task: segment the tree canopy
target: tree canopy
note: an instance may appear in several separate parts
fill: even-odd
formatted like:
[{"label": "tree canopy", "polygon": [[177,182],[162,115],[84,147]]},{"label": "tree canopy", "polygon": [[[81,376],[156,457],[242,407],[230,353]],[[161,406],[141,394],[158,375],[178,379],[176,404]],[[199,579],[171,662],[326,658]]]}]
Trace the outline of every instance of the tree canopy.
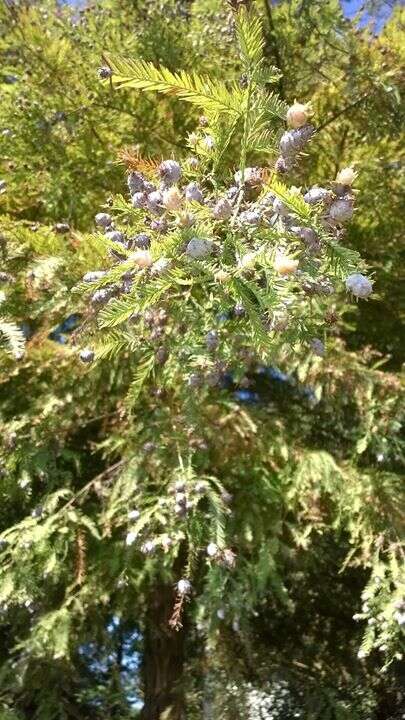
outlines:
[{"label": "tree canopy", "polygon": [[222,4],[215,0],[101,3],[77,7],[44,1],[4,3],[0,10],[0,232],[1,271],[0,472],[0,720],[99,718],[179,720],[313,718],[397,720],[404,710],[403,647],[405,622],[402,356],[400,287],[403,109],[404,10],[397,6],[379,35],[344,18],[338,0]]}]

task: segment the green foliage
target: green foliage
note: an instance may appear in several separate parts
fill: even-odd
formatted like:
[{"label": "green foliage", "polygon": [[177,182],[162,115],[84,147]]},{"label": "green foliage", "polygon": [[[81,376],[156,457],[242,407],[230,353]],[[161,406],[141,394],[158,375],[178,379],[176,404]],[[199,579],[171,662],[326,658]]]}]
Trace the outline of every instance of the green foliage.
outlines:
[{"label": "green foliage", "polygon": [[270,61],[276,62],[283,73],[282,90],[285,99],[292,102],[296,97],[302,101],[311,100],[318,129],[316,141],[308,146],[308,158],[297,170],[294,180],[300,186],[307,174],[321,185],[344,165],[354,164],[358,173],[358,209],[349,230],[350,247],[359,251],[368,264],[373,267],[378,278],[378,297],[361,307],[355,317],[351,312],[346,315],[350,328],[349,346],[358,348],[370,343],[385,355],[392,355],[392,367],[400,368],[403,358],[403,348],[400,338],[403,297],[400,291],[397,271],[400,265],[402,229],[401,214],[403,175],[404,171],[401,150],[404,123],[403,108],[403,67],[404,48],[403,23],[404,9],[396,3],[391,17],[377,37],[367,26],[360,29],[343,19],[338,2],[305,2],[293,0],[279,3],[271,11],[273,32],[269,33],[267,46]]},{"label": "green foliage", "polygon": [[113,82],[120,87],[128,87],[148,91],[160,92],[165,94],[177,96],[188,102],[203,108],[205,112],[214,114],[225,113],[239,117],[243,111],[241,108],[242,94],[236,87],[230,92],[224,84],[184,72],[180,74],[173,73],[167,68],[155,68],[153,64],[141,60],[133,61],[112,57],[107,53],[105,57],[108,64],[113,71]]},{"label": "green foliage", "polygon": [[18,359],[24,354],[25,340],[21,331],[15,323],[6,320],[0,317],[0,332],[4,337],[8,345],[9,352]]},{"label": "green foliage", "polygon": [[[401,707],[399,665],[403,651],[403,438],[403,385],[398,373],[399,345],[397,338],[401,170],[399,163],[402,38],[400,7],[378,39],[344,22],[337,1],[267,3],[263,11],[227,13],[213,2],[142,4],[106,2],[80,9],[42,2],[5,4],[1,10],[0,145],[1,173],[8,185],[0,194],[2,282],[0,340],[0,717],[6,720],[138,718],[138,701],[153,696],[150,667],[155,666],[164,698],[163,718],[251,718],[251,691],[271,693],[281,678],[304,718],[390,718]],[[156,184],[161,157],[180,157],[182,208],[165,212],[169,233],[150,230],[152,268],[140,268],[136,248],[109,240],[93,228],[93,216],[102,206],[127,238],[145,231],[145,211],[133,209],[116,156],[128,144],[120,160]],[[344,241],[326,221],[322,206],[309,206],[301,197],[311,182],[329,183],[343,165],[357,162],[356,211]],[[281,126],[293,98],[313,101],[317,131],[287,179],[273,173]],[[322,249],[313,255],[281,220],[252,227],[238,224],[239,212],[261,203],[270,192],[284,204],[292,223],[316,232]],[[237,194],[230,220],[214,220],[212,206],[251,163],[263,168],[259,184]],[[353,304],[343,293],[346,274],[371,266],[377,291],[367,303]],[[212,240],[218,250],[200,261],[184,252],[193,236]],[[299,274],[280,276],[273,261],[280,247],[299,262]],[[320,279],[333,283],[334,295],[308,295],[303,288]],[[184,199],[183,184],[199,182],[206,204]],[[100,308],[90,300],[95,291],[113,286],[115,295]],[[97,361],[89,367],[78,359],[84,345],[95,349]],[[193,583],[190,598],[180,597],[174,584],[182,577]],[[115,74],[101,83],[96,71],[105,56]],[[315,356],[308,343],[315,337],[326,342],[326,357]],[[82,280],[84,273],[102,267],[107,274],[92,284]],[[79,316],[73,332],[57,329],[72,312]],[[219,349],[208,350],[205,337],[212,330],[218,331]],[[256,392],[260,401],[244,404],[234,391]],[[172,687],[186,692],[177,712]],[[184,212],[194,215],[194,226],[185,228]],[[390,344],[394,356],[389,366],[384,355]],[[187,660],[183,671],[176,663],[183,652]],[[71,224],[62,235],[54,223]],[[234,311],[241,303],[246,313],[240,318]],[[154,337],[154,317],[163,320]],[[195,128],[197,108],[205,114]]]}]

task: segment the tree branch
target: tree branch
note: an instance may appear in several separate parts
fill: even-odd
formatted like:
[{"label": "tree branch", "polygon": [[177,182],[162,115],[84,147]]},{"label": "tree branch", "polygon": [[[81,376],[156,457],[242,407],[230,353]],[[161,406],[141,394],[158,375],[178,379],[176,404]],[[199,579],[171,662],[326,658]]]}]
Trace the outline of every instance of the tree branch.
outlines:
[{"label": "tree branch", "polygon": [[317,128],[316,132],[319,133],[331,124],[337,119],[346,113],[353,108],[357,106],[367,99],[370,95],[370,93],[365,93],[356,100],[346,106],[332,116]]}]

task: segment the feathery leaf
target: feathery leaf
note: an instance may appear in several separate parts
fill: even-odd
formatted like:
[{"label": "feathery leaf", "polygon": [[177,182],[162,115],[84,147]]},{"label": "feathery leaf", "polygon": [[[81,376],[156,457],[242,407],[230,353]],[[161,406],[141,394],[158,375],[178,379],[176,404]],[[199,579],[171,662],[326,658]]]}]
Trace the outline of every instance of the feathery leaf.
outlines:
[{"label": "feathery leaf", "polygon": [[141,60],[131,60],[116,56],[105,55],[106,60],[113,71],[112,82],[119,87],[132,87],[140,90],[158,92],[169,95],[175,95],[190,103],[200,106],[207,112],[216,113],[226,113],[239,116],[242,111],[244,93],[234,84],[231,91],[222,83],[196,74],[183,71],[175,73],[164,67],[155,67],[152,63]]}]

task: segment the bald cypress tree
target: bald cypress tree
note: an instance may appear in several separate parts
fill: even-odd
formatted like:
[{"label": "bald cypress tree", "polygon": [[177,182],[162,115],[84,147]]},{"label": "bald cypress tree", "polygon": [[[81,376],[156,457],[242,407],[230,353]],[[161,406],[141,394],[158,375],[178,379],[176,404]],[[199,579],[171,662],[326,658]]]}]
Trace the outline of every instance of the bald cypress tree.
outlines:
[{"label": "bald cypress tree", "polygon": [[[401,651],[403,615],[400,396],[400,378],[380,369],[371,348],[360,357],[347,351],[341,337],[346,321],[379,285],[360,258],[350,228],[363,224],[361,182],[350,167],[350,157],[324,171],[321,100],[308,107],[310,91],[291,93],[285,73],[280,97],[280,73],[262,54],[268,50],[258,15],[241,7],[230,19],[239,50],[232,63],[226,50],[226,82],[217,69],[181,67],[136,48],[104,45],[102,80],[82,77],[104,106],[99,116],[95,100],[86,123],[72,131],[71,165],[56,164],[73,210],[65,214],[65,198],[50,187],[52,151],[31,138],[34,112],[20,119],[38,163],[47,168],[45,184],[29,188],[36,198],[29,210],[16,189],[26,175],[7,167],[2,223],[4,275],[3,312],[1,586],[3,652],[1,689],[5,718],[136,717],[142,700],[144,718],[257,717],[277,695],[278,711],[312,718],[320,711],[351,718],[377,706],[378,692],[397,692],[395,673]],[[143,108],[140,147],[127,146],[100,185],[99,171],[129,139],[129,126],[103,124],[108,107]],[[173,144],[153,143],[148,123],[159,117]],[[82,32],[95,32],[98,16],[88,12]],[[91,125],[103,141],[94,163]],[[26,147],[17,131],[13,153],[21,159]],[[35,16],[29,16],[28,29],[40,43]],[[383,691],[375,676],[382,666],[388,675]],[[352,673],[361,692],[349,687],[346,673]],[[334,692],[332,666],[338,670],[340,685]],[[18,88],[5,81],[11,99]],[[269,672],[279,689],[267,682]]]}]

